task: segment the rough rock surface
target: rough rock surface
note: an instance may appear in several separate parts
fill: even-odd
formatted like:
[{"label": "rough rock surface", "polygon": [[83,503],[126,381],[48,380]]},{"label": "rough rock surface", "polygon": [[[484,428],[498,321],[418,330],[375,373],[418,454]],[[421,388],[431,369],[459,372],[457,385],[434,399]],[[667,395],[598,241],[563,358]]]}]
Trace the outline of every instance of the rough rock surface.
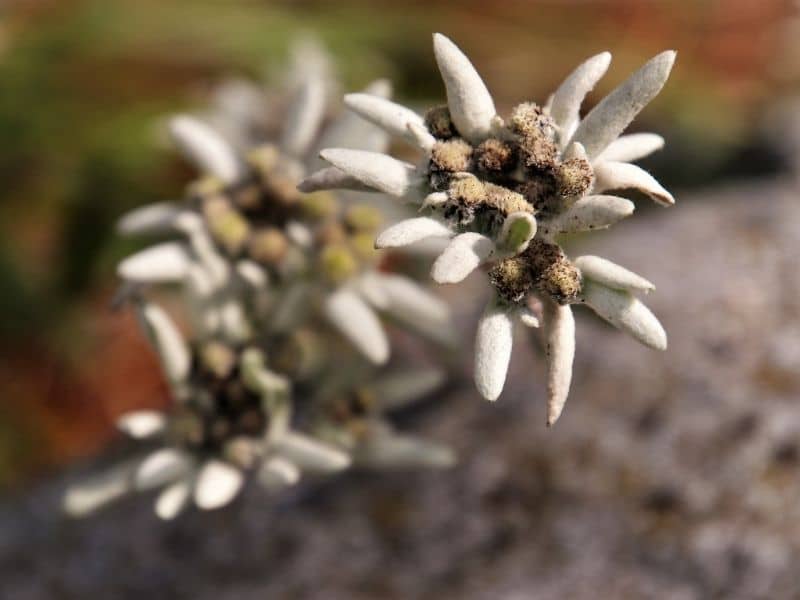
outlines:
[{"label": "rough rock surface", "polygon": [[[274,499],[253,488],[231,508],[211,514],[190,513],[168,525],[158,522],[145,498],[130,499],[84,521],[69,521],[57,513],[62,486],[100,465],[89,465],[59,474],[0,505],[0,596],[17,600],[69,598],[178,598],[207,599],[322,598],[537,598],[791,598],[800,596],[800,231],[800,189],[789,181],[758,181],[684,198],[670,211],[651,210],[615,228],[613,235],[590,235],[574,251],[602,255],[645,276],[659,288],[646,300],[671,335],[667,353],[649,351],[580,310],[575,384],[561,420],[550,430],[545,428],[543,361],[519,331],[508,388],[494,406],[480,400],[467,381],[431,403],[424,415],[407,415],[411,428],[455,445],[463,458],[450,472],[357,474],[305,486]],[[479,308],[473,306],[463,319],[474,319]]]}]

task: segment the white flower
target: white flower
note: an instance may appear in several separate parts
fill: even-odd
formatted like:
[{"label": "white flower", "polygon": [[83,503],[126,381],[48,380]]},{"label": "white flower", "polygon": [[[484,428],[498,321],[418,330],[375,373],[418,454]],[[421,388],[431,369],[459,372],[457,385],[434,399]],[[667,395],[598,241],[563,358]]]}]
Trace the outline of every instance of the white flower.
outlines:
[{"label": "white flower", "polygon": [[[202,181],[189,192],[200,210],[161,203],[138,209],[120,219],[118,230],[125,234],[176,232],[186,235],[186,243],[169,242],[150,247],[122,261],[117,271],[125,281],[143,284],[174,282],[184,284],[194,325],[201,336],[224,334],[232,341],[245,341],[252,331],[243,307],[253,289],[260,293],[279,327],[286,330],[285,322],[296,322],[291,313],[307,315],[309,310],[298,304],[296,296],[287,305],[286,292],[302,279],[312,279],[311,293],[303,296],[302,301],[321,308],[321,314],[373,363],[384,364],[389,358],[389,342],[375,309],[381,310],[439,341],[453,341],[448,312],[442,303],[408,279],[383,277],[352,247],[350,238],[332,242],[320,237],[343,225],[332,198],[321,208],[311,200],[306,203],[295,188],[309,165],[315,164],[319,144],[352,143],[373,151],[385,150],[389,136],[367,121],[348,112],[323,129],[330,84],[315,46],[306,44],[299,54],[318,57],[298,70],[292,81],[295,91],[278,146],[260,145],[247,156],[201,120],[184,115],[171,120],[171,131],[181,150],[210,180]],[[311,193],[318,187],[360,187],[351,176],[329,167],[300,189]],[[383,98],[391,92],[386,81],[376,81],[361,94],[362,101],[393,104]],[[250,120],[251,92],[246,101],[224,102],[221,108]],[[216,121],[233,123],[235,114],[216,115]],[[249,194],[250,208],[238,209],[243,194]],[[374,301],[377,296],[391,297],[393,302],[379,305]],[[332,213],[325,218],[315,213],[322,209]],[[397,293],[386,294],[385,287],[392,285]],[[314,271],[321,264],[322,274]],[[327,285],[316,285],[321,278]]]},{"label": "white flower", "polygon": [[650,283],[616,265],[591,256],[572,263],[557,244],[556,235],[605,228],[634,212],[631,201],[604,193],[611,190],[638,189],[663,205],[672,205],[675,199],[650,174],[630,163],[663,147],[663,138],[654,134],[622,135],[626,127],[663,87],[676,56],[672,50],[657,55],[601,101],[582,119],[579,111],[584,98],[606,72],[612,56],[606,52],[588,59],[565,80],[543,108],[533,103],[519,104],[507,120],[497,115],[492,97],[471,62],[447,37],[434,34],[434,54],[446,88],[447,105],[430,110],[424,117],[388,100],[358,94],[346,96],[346,105],[360,116],[420,149],[422,162],[414,166],[381,153],[330,147],[320,154],[334,168],[313,174],[301,185],[305,189],[337,188],[372,189],[419,206],[421,215],[396,223],[377,237],[376,248],[404,247],[433,237],[451,240],[434,263],[431,276],[439,283],[458,283],[481,265],[488,265],[494,295],[479,325],[476,343],[475,379],[479,392],[492,401],[502,392],[510,357],[515,318],[533,325],[528,304],[541,300],[550,361],[548,422],[552,424],[562,410],[570,384],[574,344],[574,325],[569,305],[584,302],[605,319],[651,347],[665,349],[667,340],[656,319],[631,293],[652,290]]},{"label": "white flower", "polygon": [[[139,311],[144,327],[160,358],[167,377],[181,391],[173,397],[177,406],[167,413],[146,410],[123,414],[118,421],[118,429],[136,440],[161,441],[162,446],[98,477],[69,489],[64,500],[65,509],[74,516],[83,516],[111,501],[131,493],[160,489],[155,505],[156,514],[163,519],[175,518],[191,501],[202,510],[217,509],[230,503],[242,488],[249,474],[256,473],[256,478],[273,491],[281,481],[285,485],[296,483],[302,472],[329,473],[348,468],[351,457],[340,449],[290,429],[289,422],[291,410],[288,379],[266,368],[261,351],[248,349],[239,354],[221,342],[212,341],[201,344],[192,360],[188,347],[167,315],[158,306],[142,301]],[[204,383],[210,376],[217,382],[210,393]]]}]

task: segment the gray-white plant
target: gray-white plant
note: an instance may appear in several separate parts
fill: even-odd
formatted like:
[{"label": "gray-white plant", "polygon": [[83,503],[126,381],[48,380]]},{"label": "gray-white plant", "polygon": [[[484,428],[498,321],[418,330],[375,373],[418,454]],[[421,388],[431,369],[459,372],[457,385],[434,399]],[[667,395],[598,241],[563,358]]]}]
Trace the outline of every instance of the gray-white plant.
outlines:
[{"label": "gray-white plant", "polygon": [[544,325],[549,370],[547,423],[552,425],[562,412],[571,382],[575,343],[572,304],[585,303],[601,317],[651,348],[666,349],[667,337],[660,323],[635,295],[655,289],[649,281],[601,257],[583,256],[570,260],[558,244],[558,235],[606,228],[634,212],[632,201],[607,193],[611,190],[637,189],[665,207],[674,203],[673,197],[649,173],[631,163],[663,147],[664,139],[653,133],[622,134],[642,108],[660,92],[671,70],[676,52],[668,51],[658,54],[581,118],[580,104],[609,67],[611,56],[606,52],[593,56],[572,72],[543,106],[528,102],[516,106],[506,120],[497,114],[492,96],[468,58],[444,35],[434,34],[434,54],[446,88],[447,105],[431,109],[423,116],[388,99],[368,94],[350,94],[344,100],[352,111],[420,150],[423,159],[415,166],[382,153],[346,148],[325,148],[320,155],[332,165],[311,175],[300,186],[305,191],[340,188],[377,191],[418,206],[421,214],[391,226],[377,237],[376,248],[400,248],[433,236],[451,240],[433,264],[431,275],[439,284],[459,283],[480,265],[487,265],[492,297],[477,327],[474,380],[481,395],[495,401],[503,388],[511,355],[514,320],[537,327],[541,317]]},{"label": "gray-white plant", "polygon": [[[330,474],[353,465],[388,467],[447,467],[455,460],[449,448],[395,430],[385,413],[427,394],[443,383],[443,372],[435,367],[390,373],[375,370],[389,358],[389,341],[378,314],[386,314],[412,329],[442,341],[452,339],[449,310],[443,302],[409,278],[379,269],[372,241],[382,216],[372,207],[340,200],[330,193],[305,194],[295,189],[322,140],[361,144],[373,150],[384,149],[388,137],[371,124],[349,113],[322,128],[327,109],[326,79],[311,60],[312,69],[293,73],[299,81],[280,141],[274,145],[251,134],[247,110],[227,115],[229,124],[250,147],[237,148],[209,124],[185,114],[170,120],[169,129],[176,144],[203,175],[190,186],[186,202],[152,204],[126,214],[117,225],[122,235],[172,234],[179,240],[160,242],[124,259],[117,268],[124,285],[120,297],[131,302],[158,357],[171,392],[171,406],[165,411],[134,411],[119,418],[118,429],[149,448],[137,457],[93,479],[70,488],[64,499],[66,511],[78,517],[130,493],[159,489],[154,508],[159,517],[170,520],[192,503],[202,510],[218,508],[232,501],[251,476],[272,491],[296,483],[304,473]],[[185,337],[167,312],[151,299],[165,283],[180,287],[185,301],[180,311],[190,327]],[[358,369],[367,371],[370,380],[357,387],[349,381]],[[347,376],[345,389],[328,384],[332,374]],[[381,97],[389,92],[384,81],[366,88]]]}]

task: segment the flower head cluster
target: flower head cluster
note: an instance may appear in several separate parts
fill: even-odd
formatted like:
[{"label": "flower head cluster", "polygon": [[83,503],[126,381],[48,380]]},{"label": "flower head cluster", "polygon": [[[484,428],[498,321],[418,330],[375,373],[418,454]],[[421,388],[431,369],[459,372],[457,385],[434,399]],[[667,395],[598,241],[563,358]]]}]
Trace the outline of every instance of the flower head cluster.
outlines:
[{"label": "flower head cluster", "polygon": [[570,259],[558,243],[558,235],[608,227],[633,212],[633,202],[606,193],[610,190],[637,189],[664,206],[674,204],[674,199],[650,174],[631,163],[664,146],[662,137],[654,134],[621,135],[641,109],[659,93],[669,74],[676,54],[670,50],[658,55],[597,104],[583,119],[580,115],[581,102],[610,66],[610,54],[602,53],[587,60],[570,75],[543,106],[530,102],[515,106],[506,120],[497,115],[492,97],[468,58],[446,36],[434,35],[434,51],[447,93],[447,103],[420,115],[385,98],[367,94],[346,95],[345,103],[357,114],[418,148],[424,157],[416,167],[381,153],[342,148],[327,148],[320,155],[332,165],[308,177],[300,187],[306,191],[339,188],[379,191],[418,205],[421,215],[393,225],[377,236],[376,248],[403,247],[432,236],[451,240],[432,266],[431,276],[439,283],[457,283],[485,263],[493,296],[478,326],[474,376],[480,394],[494,401],[502,391],[511,354],[513,319],[518,318],[530,326],[544,320],[549,366],[548,424],[553,424],[562,411],[570,385],[574,352],[574,323],[570,305],[583,302],[608,321],[652,348],[665,349],[666,335],[655,317],[633,294],[654,289],[647,280],[602,258],[586,256]]},{"label": "flower head cluster", "polygon": [[[159,203],[138,209],[122,217],[118,229],[124,234],[173,234],[180,239],[156,244],[123,260],[117,270],[124,283],[120,298],[131,302],[159,358],[174,401],[167,412],[139,411],[123,415],[118,424],[123,433],[156,447],[98,479],[70,489],[64,501],[69,513],[83,514],[129,492],[160,488],[155,511],[164,519],[172,518],[191,502],[203,510],[230,503],[251,475],[271,490],[293,484],[305,473],[331,473],[355,464],[383,466],[446,466],[454,462],[450,450],[394,431],[384,413],[429,392],[443,382],[439,369],[417,370],[389,376],[375,370],[389,359],[389,341],[378,314],[384,314],[439,341],[449,340],[452,330],[446,305],[410,279],[379,270],[373,240],[383,217],[375,208],[329,192],[305,193],[297,190],[320,140],[363,143],[372,150],[384,150],[387,138],[372,125],[351,114],[329,123],[324,77],[315,70],[300,78],[278,143],[258,139],[244,124],[238,131],[254,145],[241,150],[205,122],[187,115],[170,120],[172,138],[203,176],[189,186],[184,203]],[[191,333],[188,340],[155,298],[165,283],[183,291],[185,314]],[[367,89],[379,98],[389,93],[385,82],[377,82]],[[364,373],[356,386],[354,373]],[[344,384],[332,385],[345,374]]]}]

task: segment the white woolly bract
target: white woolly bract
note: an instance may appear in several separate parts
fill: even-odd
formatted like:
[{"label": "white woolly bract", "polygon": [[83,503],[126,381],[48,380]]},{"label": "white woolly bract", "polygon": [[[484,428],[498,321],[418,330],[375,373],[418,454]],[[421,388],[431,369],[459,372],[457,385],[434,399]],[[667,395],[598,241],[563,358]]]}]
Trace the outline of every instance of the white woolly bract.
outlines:
[{"label": "white woolly bract", "polygon": [[458,132],[470,142],[477,143],[486,138],[490,132],[492,120],[496,113],[493,100],[483,81],[469,60],[454,43],[438,32],[434,36],[434,51],[438,67],[446,88],[448,106],[453,123]]},{"label": "white woolly bract", "polygon": [[185,382],[188,377],[191,365],[191,357],[187,346],[177,328],[164,310],[152,303],[144,302],[138,308],[137,313],[141,323],[160,359],[165,374],[170,383],[177,384]]},{"label": "white woolly bract", "polygon": [[667,346],[667,336],[662,326],[650,310],[634,296],[628,292],[613,289],[590,280],[583,283],[582,293],[585,303],[604,319],[616,327],[628,333],[643,344],[658,350],[665,350]]},{"label": "white woolly bract", "polygon": [[588,255],[578,257],[572,261],[580,271],[582,276],[612,288],[621,290],[649,292],[656,288],[653,284],[637,274],[606,259],[595,256]]},{"label": "white woolly bract", "polygon": [[623,132],[641,110],[660,92],[668,77],[676,56],[675,51],[665,51],[653,58],[636,72],[627,80],[599,102],[579,124],[571,140],[579,142],[583,144],[590,159],[597,157]]},{"label": "white woolly bract", "polygon": [[117,267],[117,272],[120,277],[126,280],[139,283],[179,282],[186,278],[192,260],[184,244],[176,242],[165,242],[142,250],[122,260]]},{"label": "white woolly bract", "polygon": [[572,310],[569,305],[562,306],[548,300],[544,303],[546,334],[546,353],[548,364],[548,382],[547,425],[551,426],[556,422],[562,412],[568,396],[572,378],[573,364],[575,349],[575,324]]},{"label": "white woolly bract", "polygon": [[317,441],[307,436],[293,432],[287,432],[275,442],[276,449],[287,459],[305,471],[328,473],[342,470],[350,466],[351,460],[346,453],[329,445]]},{"label": "white woolly bract", "polygon": [[212,175],[226,184],[236,183],[244,175],[244,168],[232,147],[215,131],[210,126],[195,118],[184,114],[170,119],[169,130],[174,141],[186,158],[190,161],[203,173]]},{"label": "white woolly bract", "polygon": [[132,482],[133,474],[138,464],[139,460],[131,460],[116,466],[107,472],[68,488],[63,499],[63,509],[69,516],[78,518],[84,517],[132,491]]},{"label": "white woolly bract", "polygon": [[187,454],[180,450],[173,448],[162,448],[148,455],[139,466],[136,471],[134,481],[135,488],[140,491],[162,486],[173,481],[186,474],[190,470],[191,460]]},{"label": "white woolly bract", "polygon": [[424,120],[420,115],[405,107],[387,99],[365,94],[347,94],[344,99],[345,105],[360,116],[394,136],[412,140],[409,129],[408,124],[424,125]]},{"label": "white woolly bract", "polygon": [[414,436],[398,434],[386,427],[379,432],[373,432],[357,449],[357,462],[361,465],[373,468],[388,469],[443,468],[452,467],[456,461],[455,453],[445,446]]},{"label": "white woolly bract", "polygon": [[174,203],[162,202],[145,205],[124,214],[118,221],[116,225],[117,232],[123,235],[160,234],[170,230],[174,223],[175,219],[182,209]]},{"label": "white woolly bract", "polygon": [[371,385],[380,406],[382,410],[390,410],[406,406],[430,394],[445,383],[446,374],[443,370],[436,368],[420,368],[383,375]]},{"label": "white woolly bract", "polygon": [[606,51],[590,58],[580,65],[566,78],[553,95],[550,105],[550,113],[556,124],[560,129],[560,139],[564,142],[570,139],[579,121],[579,113],[581,105],[585,97],[594,87],[607,71],[611,61],[611,54]]},{"label": "white woolly bract", "polygon": [[596,163],[594,167],[595,180],[594,191],[600,193],[607,190],[636,189],[644,193],[658,203],[664,206],[669,206],[675,203],[673,196],[651,175],[638,166],[629,163],[609,161]]},{"label": "white woolly bract", "polygon": [[468,232],[455,236],[434,263],[431,270],[431,276],[437,282],[442,284],[457,283],[463,280],[490,256],[495,249],[495,245],[490,238],[475,232]]},{"label": "white woolly bract", "polygon": [[452,231],[440,221],[430,217],[418,217],[401,221],[383,231],[377,238],[375,242],[375,248],[393,248],[406,246],[430,237],[452,237]]},{"label": "white woolly bract", "polygon": [[301,475],[300,470],[294,463],[280,456],[274,456],[265,460],[260,467],[257,473],[257,479],[262,486],[269,491],[278,491],[286,487],[294,485],[299,481]]},{"label": "white woolly bract", "polygon": [[387,337],[382,325],[371,308],[356,294],[351,290],[342,288],[327,297],[324,303],[324,311],[329,321],[366,357],[375,364],[384,364],[389,358],[389,346]]},{"label": "white woolly bract", "polygon": [[665,143],[664,137],[651,133],[633,133],[635,134],[622,135],[611,143],[596,159],[598,163],[604,161],[633,162],[645,157],[663,148]]},{"label": "white woolly bract", "polygon": [[286,152],[296,157],[303,157],[308,150],[317,133],[320,124],[324,115],[326,99],[325,94],[325,88],[323,82],[314,78],[310,78],[303,82],[291,104],[290,111],[286,119],[281,145]]},{"label": "white woolly bract", "polygon": [[635,208],[633,202],[623,198],[607,195],[592,195],[581,198],[565,211],[546,224],[546,228],[556,233],[572,233],[605,228],[631,215]]},{"label": "white woolly bract", "polygon": [[117,420],[116,424],[119,430],[131,437],[137,439],[142,439],[154,436],[164,432],[166,423],[166,418],[164,414],[160,412],[152,410],[141,410],[124,414]]},{"label": "white woolly bract", "polygon": [[383,299],[380,309],[421,335],[444,344],[452,344],[455,339],[455,330],[451,321],[449,308],[445,302],[407,277],[396,275],[377,273],[373,275],[374,286],[379,289]]},{"label": "white woolly bract", "polygon": [[494,302],[490,302],[480,319],[477,330],[475,345],[475,361],[474,378],[479,393],[488,400],[493,401],[498,398],[504,386],[511,355],[513,339],[513,324],[507,308]]},{"label": "white woolly bract", "polygon": [[414,188],[420,185],[421,180],[414,166],[380,153],[357,150],[351,150],[339,148],[324,149],[320,154],[322,158],[368,187],[396,197],[403,197],[412,192]]},{"label": "white woolly bract", "polygon": [[[386,152],[391,137],[384,131],[352,112],[344,111],[345,112],[324,129],[316,146],[314,154],[318,157],[310,156],[308,160],[310,169],[318,169],[321,165],[321,161],[318,155],[324,148],[351,148],[374,152]],[[385,98],[389,98],[392,92],[391,85],[386,79],[380,79],[371,83],[363,90],[364,94]]]},{"label": "white woolly bract", "polygon": [[297,187],[300,192],[309,193],[322,190],[328,190],[345,189],[359,191],[376,191],[371,186],[367,185],[354,176],[343,171],[335,167],[328,167],[317,171],[300,182]]},{"label": "white woolly bract", "polygon": [[164,488],[159,494],[156,500],[154,508],[157,516],[163,520],[170,520],[174,518],[187,506],[191,493],[191,481],[188,478],[175,482]]},{"label": "white woolly bract", "polygon": [[212,510],[226,505],[232,501],[240,490],[244,482],[243,473],[238,469],[223,461],[212,459],[205,463],[198,473],[194,490],[194,500],[199,509]]}]

